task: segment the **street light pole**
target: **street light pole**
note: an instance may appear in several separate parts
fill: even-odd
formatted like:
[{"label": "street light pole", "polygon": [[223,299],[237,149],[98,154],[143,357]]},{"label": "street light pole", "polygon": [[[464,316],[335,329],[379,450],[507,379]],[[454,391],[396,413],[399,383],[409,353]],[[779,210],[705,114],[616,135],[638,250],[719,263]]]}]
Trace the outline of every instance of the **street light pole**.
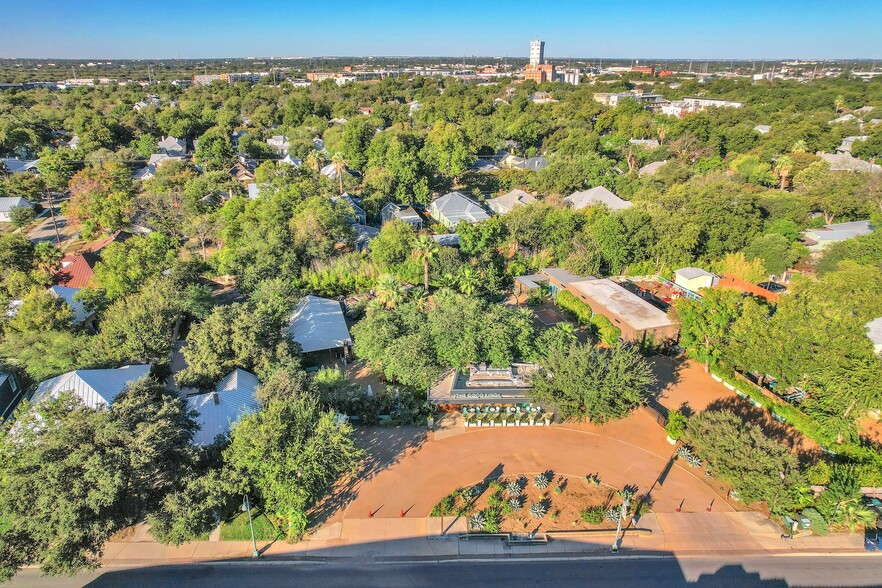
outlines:
[{"label": "street light pole", "polygon": [[260,557],[260,554],[256,546],[256,542],[251,513],[251,507],[249,499],[246,493],[244,496],[243,510],[248,512],[250,530],[252,539],[253,549],[252,557],[256,559]]},{"label": "street light pole", "polygon": [[52,218],[53,226],[56,236],[56,242],[60,247],[60,237],[57,223],[54,211],[54,203],[51,194],[51,189],[47,187],[46,194],[49,206],[50,213]]},{"label": "street light pole", "polygon": [[621,531],[622,527],[622,521],[626,518],[629,506],[630,506],[630,496],[625,496],[621,509],[621,511],[613,544],[611,548],[611,553],[617,554],[619,550],[619,535]]}]

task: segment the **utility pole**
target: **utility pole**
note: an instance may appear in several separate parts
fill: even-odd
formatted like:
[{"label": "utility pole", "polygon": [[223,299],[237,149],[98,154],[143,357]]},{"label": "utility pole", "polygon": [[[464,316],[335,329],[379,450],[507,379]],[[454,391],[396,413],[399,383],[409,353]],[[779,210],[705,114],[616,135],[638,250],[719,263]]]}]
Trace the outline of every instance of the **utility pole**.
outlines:
[{"label": "utility pole", "polygon": [[51,195],[51,189],[47,187],[46,190],[46,194],[49,205],[49,208],[53,223],[53,227],[56,235],[56,243],[60,248],[60,236],[56,219],[54,211],[54,202]]},{"label": "utility pole", "polygon": [[623,520],[627,517],[627,513],[630,506],[630,495],[626,495],[623,502],[613,544],[610,551],[614,554],[617,554],[619,550],[619,537],[622,527]]}]

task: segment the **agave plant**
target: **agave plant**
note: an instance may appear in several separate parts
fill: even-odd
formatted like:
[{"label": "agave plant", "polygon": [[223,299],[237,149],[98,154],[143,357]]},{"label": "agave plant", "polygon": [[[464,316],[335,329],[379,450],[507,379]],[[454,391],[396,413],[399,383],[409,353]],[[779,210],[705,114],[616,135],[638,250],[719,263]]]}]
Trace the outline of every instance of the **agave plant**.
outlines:
[{"label": "agave plant", "polygon": [[513,498],[521,495],[522,491],[522,487],[518,481],[510,481],[506,486],[505,490],[509,497]]},{"label": "agave plant", "polygon": [[688,465],[694,468],[700,468],[702,465],[702,459],[697,456],[693,454],[689,454],[686,458],[686,461]]},{"label": "agave plant", "polygon": [[675,455],[685,460],[688,460],[689,456],[693,455],[693,454],[690,448],[684,445],[682,445],[676,449]]},{"label": "agave plant", "polygon": [[545,473],[540,473],[535,476],[533,481],[536,488],[543,490],[547,488],[549,484],[549,480]]},{"label": "agave plant", "polygon": [[508,500],[508,504],[512,510],[512,511],[516,511],[520,510],[523,506],[523,498],[520,496],[514,496]]},{"label": "agave plant", "polygon": [[529,509],[530,515],[534,518],[541,518],[545,516],[548,511],[548,507],[544,502],[540,501],[532,504]]},{"label": "agave plant", "polygon": [[617,507],[612,507],[606,510],[604,517],[607,520],[611,522],[618,523],[621,517],[621,509]]},{"label": "agave plant", "polygon": [[472,530],[477,530],[479,531],[484,529],[486,522],[485,518],[484,513],[479,511],[471,515],[469,519],[469,528]]}]

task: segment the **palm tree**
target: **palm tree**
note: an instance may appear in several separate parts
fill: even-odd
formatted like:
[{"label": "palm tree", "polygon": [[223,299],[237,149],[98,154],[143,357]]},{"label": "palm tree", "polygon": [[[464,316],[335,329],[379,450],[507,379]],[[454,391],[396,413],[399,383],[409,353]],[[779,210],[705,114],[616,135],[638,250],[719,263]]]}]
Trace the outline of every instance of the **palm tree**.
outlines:
[{"label": "palm tree", "polygon": [[343,194],[343,175],[346,170],[346,163],[343,154],[340,152],[336,152],[331,159],[331,163],[334,167],[335,172],[338,178],[339,182],[340,193]]},{"label": "palm tree", "polygon": [[476,291],[480,283],[479,276],[471,266],[465,265],[460,268],[458,279],[459,290],[464,294],[471,295]]},{"label": "palm tree", "polygon": [[835,110],[837,114],[843,111],[844,109],[844,105],[845,101],[843,96],[841,95],[840,95],[836,97],[835,102]]},{"label": "palm tree", "polygon": [[428,291],[419,286],[413,288],[410,292],[410,299],[417,307],[420,311],[424,311],[426,309],[428,302]]},{"label": "palm tree", "polygon": [[779,178],[781,190],[785,190],[788,186],[788,181],[790,177],[794,163],[793,159],[786,155],[783,155],[777,159],[775,166],[775,172]]},{"label": "palm tree", "polygon": [[804,153],[808,151],[808,147],[806,141],[802,139],[798,139],[793,145],[790,152],[797,153]]},{"label": "palm tree", "polygon": [[429,290],[429,265],[432,258],[439,253],[439,246],[431,237],[424,235],[417,238],[415,247],[412,254],[415,259],[422,261],[424,272],[424,287],[427,293]]},{"label": "palm tree", "polygon": [[656,128],[656,130],[659,140],[660,145],[663,145],[669,130],[669,125],[663,123],[659,123]]},{"label": "palm tree", "polygon": [[306,162],[314,171],[319,172],[321,167],[324,160],[322,155],[318,150],[313,150],[308,154],[306,158]]},{"label": "palm tree", "polygon": [[877,517],[876,513],[872,510],[860,504],[855,498],[839,505],[838,509],[838,513],[844,525],[848,526],[849,532],[853,533],[858,526],[867,527],[874,525]]},{"label": "palm tree", "polygon": [[397,277],[391,274],[384,274],[379,277],[375,286],[374,291],[377,302],[387,309],[393,309],[404,301],[405,297],[405,292],[400,282]]}]

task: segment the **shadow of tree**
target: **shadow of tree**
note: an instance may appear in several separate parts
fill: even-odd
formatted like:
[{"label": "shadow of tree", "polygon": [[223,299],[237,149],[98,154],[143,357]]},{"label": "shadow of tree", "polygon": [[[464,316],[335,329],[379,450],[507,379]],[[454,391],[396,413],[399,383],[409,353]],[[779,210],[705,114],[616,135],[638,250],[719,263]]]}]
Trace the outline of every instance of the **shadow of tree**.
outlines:
[{"label": "shadow of tree", "polygon": [[399,462],[405,455],[419,449],[427,441],[427,433],[424,428],[414,427],[357,427],[355,433],[356,444],[364,451],[364,458],[356,471],[342,478],[329,488],[326,496],[313,507],[308,514],[311,528],[317,528],[323,526],[334,516],[346,508],[348,504],[358,496],[358,491],[362,484],[370,480],[384,470]]}]

